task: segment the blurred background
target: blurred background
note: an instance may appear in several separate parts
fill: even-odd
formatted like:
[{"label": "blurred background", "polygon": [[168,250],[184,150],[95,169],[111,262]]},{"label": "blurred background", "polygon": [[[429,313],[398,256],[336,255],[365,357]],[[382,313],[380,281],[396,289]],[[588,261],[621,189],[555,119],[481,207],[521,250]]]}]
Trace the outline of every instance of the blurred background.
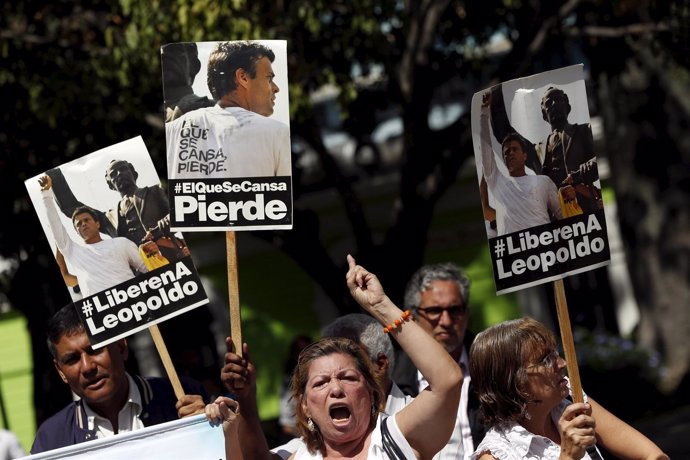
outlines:
[{"label": "blurred background", "polygon": [[[45,342],[46,319],[70,299],[24,186],[24,179],[104,147],[141,134],[164,183],[166,176],[160,45],[171,42],[252,39],[288,40],[289,89],[293,155],[294,227],[292,231],[237,232],[238,268],[243,333],[259,369],[259,407],[269,437],[277,431],[280,387],[294,337],[317,337],[322,324],[355,309],[345,289],[346,253],[379,275],[390,296],[400,303],[407,278],[423,263],[451,260],[466,268],[471,278],[471,328],[476,331],[501,320],[529,314],[556,327],[552,286],[548,284],[496,297],[474,165],[468,109],[473,93],[500,82],[572,64],[584,63],[590,115],[599,159],[612,254],[611,266],[565,279],[583,386],[588,393],[655,440],[674,459],[689,455],[690,403],[690,129],[690,0],[482,0],[291,1],[125,0],[31,2],[3,2],[0,18],[0,93],[3,104],[0,138],[0,425],[15,432],[28,451],[37,425],[65,405],[71,396],[54,371]],[[218,378],[228,326],[225,239],[222,233],[185,234],[212,303],[160,326],[178,372],[202,380],[212,393],[222,392]],[[145,375],[163,374],[144,333],[131,365]]]}]

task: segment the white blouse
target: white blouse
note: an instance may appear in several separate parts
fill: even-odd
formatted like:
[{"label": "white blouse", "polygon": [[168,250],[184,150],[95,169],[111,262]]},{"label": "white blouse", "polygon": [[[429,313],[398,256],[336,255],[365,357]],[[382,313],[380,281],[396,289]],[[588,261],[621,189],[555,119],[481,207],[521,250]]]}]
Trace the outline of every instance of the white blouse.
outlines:
[{"label": "white blouse", "polygon": [[[548,438],[530,432],[517,422],[511,422],[492,427],[472,455],[472,460],[476,460],[484,453],[489,453],[498,460],[521,460],[525,459],[558,460],[560,453],[560,446]],[[557,427],[560,418],[566,407],[573,403],[569,400],[564,398],[558,406],[551,411],[551,417]],[[582,460],[593,460],[586,451]]]},{"label": "white blouse", "polygon": [[[402,434],[398,426],[394,416],[390,416],[379,414],[376,426],[374,430],[371,434],[371,440],[368,451],[367,460],[388,460],[389,458],[385,453],[383,447],[383,439],[381,429],[382,419],[387,418],[387,426],[391,436],[404,455],[404,459],[416,459],[414,452],[409,444]],[[294,460],[322,460],[322,456],[318,451],[313,455],[309,453],[305,444],[295,453]]]}]

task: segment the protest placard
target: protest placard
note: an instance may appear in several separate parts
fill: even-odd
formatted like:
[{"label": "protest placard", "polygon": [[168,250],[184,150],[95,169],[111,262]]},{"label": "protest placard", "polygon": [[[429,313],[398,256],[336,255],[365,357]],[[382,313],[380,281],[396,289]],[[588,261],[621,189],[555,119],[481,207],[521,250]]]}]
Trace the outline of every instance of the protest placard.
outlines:
[{"label": "protest placard", "polygon": [[492,261],[497,294],[510,292],[553,280],[560,333],[575,401],[582,402],[582,390],[565,292],[562,279],[567,276],[601,267],[609,263],[610,255],[598,167],[588,108],[582,65],[576,65],[506,82],[476,93],[472,101],[472,132],[480,193]]},{"label": "protest placard", "polygon": [[472,101],[472,131],[477,171],[497,294],[502,294],[596,268],[609,263],[610,253],[596,156],[590,122],[582,66],[572,66],[500,84],[475,94]]},{"label": "protest placard", "polygon": [[287,82],[287,49],[285,41],[273,40],[250,41],[179,43],[166,44],[161,48],[164,98],[166,113],[166,136],[172,229],[184,231],[219,231],[292,229],[292,175]]},{"label": "protest placard", "polygon": [[90,460],[94,458],[101,460],[120,460],[124,458],[154,460],[217,460],[226,458],[222,425],[209,423],[204,415],[197,415],[149,427],[139,430],[73,445],[25,457],[24,460]]},{"label": "protest placard", "polygon": [[168,201],[143,140],[137,137],[97,151],[26,180],[25,184],[74,302],[93,347],[98,348],[207,303],[207,298],[182,235],[170,230]]},{"label": "protest placard", "polygon": [[288,230],[292,228],[292,177],[287,69],[287,42],[279,40],[171,43],[161,46],[167,153],[172,228],[185,231],[226,231],[229,303],[231,334],[235,352],[242,355],[235,230]]}]

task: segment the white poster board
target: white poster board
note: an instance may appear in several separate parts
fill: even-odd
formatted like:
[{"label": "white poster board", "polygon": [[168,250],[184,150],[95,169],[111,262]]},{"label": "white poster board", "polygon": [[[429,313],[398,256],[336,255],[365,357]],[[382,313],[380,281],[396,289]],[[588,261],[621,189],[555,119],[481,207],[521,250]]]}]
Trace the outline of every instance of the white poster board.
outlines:
[{"label": "white poster board", "polygon": [[161,47],[164,97],[166,112],[166,143],[172,227],[177,230],[190,231],[284,230],[292,228],[292,176],[287,75],[287,42],[280,40],[177,43],[167,44]]},{"label": "white poster board", "polygon": [[596,268],[609,263],[610,253],[594,143],[590,123],[582,65],[576,65],[506,82],[476,93],[472,101],[472,131],[477,171],[497,293],[502,294]]},{"label": "white poster board", "polygon": [[149,460],[218,460],[225,459],[225,449],[222,425],[211,425],[207,420],[205,415],[197,415],[145,428],[141,430],[82,443],[29,456],[23,458],[27,460],[55,460],[59,459],[70,460],[119,460],[126,459]]}]

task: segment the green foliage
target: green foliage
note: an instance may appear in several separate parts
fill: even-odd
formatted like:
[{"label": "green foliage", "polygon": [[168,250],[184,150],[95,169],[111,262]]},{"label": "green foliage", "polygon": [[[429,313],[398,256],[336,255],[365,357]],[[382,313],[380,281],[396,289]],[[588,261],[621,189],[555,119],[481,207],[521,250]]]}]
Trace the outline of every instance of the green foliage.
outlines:
[{"label": "green foliage", "polygon": [[32,373],[31,368],[31,346],[27,331],[25,318],[14,313],[0,315],[0,390],[2,390],[3,407],[8,418],[6,428],[10,429],[16,434],[25,450],[28,452],[35,435],[35,423],[30,413],[26,408],[31,402]]},{"label": "green foliage", "polygon": [[[251,357],[259,370],[259,378],[257,384],[257,398],[260,403],[260,414],[262,418],[274,418],[279,416],[279,390],[290,344],[295,335],[306,334],[317,339],[320,328],[318,320],[319,313],[307,307],[315,304],[315,296],[314,287],[293,262],[283,254],[276,251],[266,251],[242,258],[239,273],[243,341],[249,344]],[[201,273],[212,278],[216,287],[227,286],[227,266],[219,264],[205,267]],[[276,301],[276,293],[280,293],[281,300]],[[227,293],[223,292],[223,297],[227,298]],[[247,241],[242,238],[238,242]]]},{"label": "green foliage", "polygon": [[[640,64],[633,60],[639,50],[666,57],[667,74],[688,80],[688,0],[637,2],[567,2],[507,0],[402,2],[398,0],[307,1],[115,0],[42,2],[4,1],[0,18],[0,94],[6,106],[1,115],[0,145],[0,213],[7,223],[0,234],[0,257],[12,261],[0,276],[15,307],[25,310],[31,327],[40,330],[49,310],[64,299],[64,286],[49,277],[55,268],[42,232],[24,192],[23,179],[103,147],[141,134],[163,179],[166,175],[161,104],[160,45],[171,42],[249,39],[288,39],[292,134],[311,135],[312,144],[321,140],[309,93],[327,83],[338,86],[343,113],[353,120],[362,115],[348,105],[363,94],[362,80],[376,81],[390,106],[399,107],[404,124],[404,151],[398,171],[401,183],[389,228],[375,227],[383,242],[374,241],[365,219],[357,221],[358,200],[336,166],[327,172],[346,202],[357,251],[390,273],[398,293],[412,270],[425,260],[459,260],[473,276],[473,329],[517,315],[514,296],[494,297],[485,243],[472,240],[464,247],[427,254],[425,245],[437,202],[454,182],[465,159],[472,155],[466,115],[442,132],[431,132],[427,123],[430,104],[450,101],[466,106],[473,92],[496,82],[584,60],[597,86]],[[273,348],[284,347],[289,335],[303,327],[313,330],[313,325],[293,323],[282,313],[267,317],[261,307],[270,301],[257,280],[281,278],[252,267],[252,278],[242,280],[244,302],[247,306],[248,331],[263,331],[276,338]],[[318,220],[303,238],[286,242],[292,235],[276,234],[269,237],[299,263],[294,266],[282,259],[277,265],[305,284],[341,267],[310,256],[329,243],[320,240]],[[462,228],[481,217],[469,210],[452,215],[439,215],[435,223]],[[620,33],[628,24],[658,23],[660,27],[644,34]],[[487,45],[498,38],[506,45],[501,53],[490,52]],[[593,101],[603,111],[618,110],[617,103]],[[295,299],[311,301],[312,291],[296,293]],[[40,293],[30,306],[25,299],[32,293]],[[604,28],[609,35],[587,35]],[[336,287],[326,292],[337,299]]]}]

